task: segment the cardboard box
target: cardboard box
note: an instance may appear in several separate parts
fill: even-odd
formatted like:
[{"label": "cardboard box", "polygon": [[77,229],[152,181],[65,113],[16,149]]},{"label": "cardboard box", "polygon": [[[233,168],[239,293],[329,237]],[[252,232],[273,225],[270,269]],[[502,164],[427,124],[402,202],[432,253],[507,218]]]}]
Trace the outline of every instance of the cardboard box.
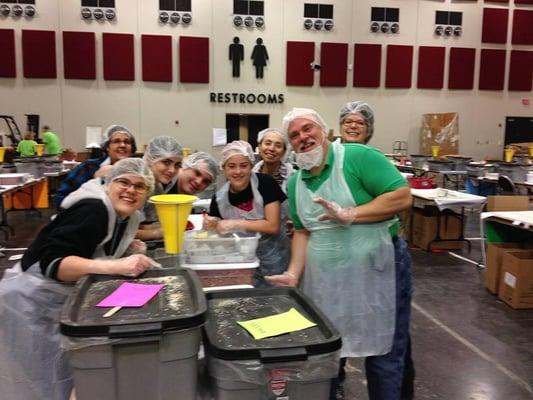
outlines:
[{"label": "cardboard box", "polygon": [[515,309],[533,309],[533,251],[522,252],[508,252],[504,254],[503,259],[502,274],[500,279],[499,298]]},{"label": "cardboard box", "polygon": [[439,155],[459,154],[459,150],[458,146],[459,142],[459,118],[458,113],[454,112],[448,113],[435,113],[423,114],[422,119],[422,126],[420,140],[420,154],[432,155],[431,147],[434,145],[440,145]]},{"label": "cardboard box", "polygon": [[495,211],[527,211],[529,204],[529,200],[528,196],[515,196],[512,195],[508,196],[488,196],[487,209],[488,212]]},{"label": "cardboard box", "polygon": [[485,271],[485,286],[491,293],[498,294],[504,254],[511,251],[528,251],[519,243],[490,243],[487,248],[487,265]]},{"label": "cardboard box", "polygon": [[[440,230],[439,228],[440,239],[460,239],[462,232],[462,225],[461,216],[449,210],[445,210],[440,213],[436,207],[426,207],[421,209],[417,208],[413,208],[412,215],[411,231],[410,233],[412,245],[417,246],[423,249],[427,249],[430,242],[436,238],[437,228],[438,219],[440,218]],[[462,249],[464,244],[462,241],[453,241],[441,242],[437,241],[432,244],[432,248],[451,249]]]}]

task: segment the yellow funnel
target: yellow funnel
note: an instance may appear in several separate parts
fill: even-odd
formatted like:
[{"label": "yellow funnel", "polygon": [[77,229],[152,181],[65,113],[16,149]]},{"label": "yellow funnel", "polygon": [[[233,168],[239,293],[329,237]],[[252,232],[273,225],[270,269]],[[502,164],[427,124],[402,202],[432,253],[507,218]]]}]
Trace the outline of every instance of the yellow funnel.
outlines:
[{"label": "yellow funnel", "polygon": [[533,158],[533,145],[532,145],[530,146],[529,147],[529,156]]},{"label": "yellow funnel", "polygon": [[5,153],[6,149],[5,147],[0,147],[0,162],[3,162],[4,160]]},{"label": "yellow funnel", "polygon": [[155,205],[159,220],[161,224],[163,232],[165,248],[166,253],[171,254],[177,254],[182,252],[183,242],[183,234],[186,228],[188,217],[191,211],[193,202],[199,199],[195,196],[179,194],[164,194],[150,197],[149,201]]},{"label": "yellow funnel", "polygon": [[505,156],[505,161],[508,162],[512,162],[512,161],[514,154],[514,149],[511,149],[509,148],[504,150]]},{"label": "yellow funnel", "polygon": [[36,149],[37,156],[42,156],[43,154],[45,145],[43,144],[36,144],[35,147],[35,151]]},{"label": "yellow funnel", "polygon": [[439,153],[440,147],[439,145],[434,145],[430,147],[432,148],[431,149],[433,158],[434,158],[438,157]]}]

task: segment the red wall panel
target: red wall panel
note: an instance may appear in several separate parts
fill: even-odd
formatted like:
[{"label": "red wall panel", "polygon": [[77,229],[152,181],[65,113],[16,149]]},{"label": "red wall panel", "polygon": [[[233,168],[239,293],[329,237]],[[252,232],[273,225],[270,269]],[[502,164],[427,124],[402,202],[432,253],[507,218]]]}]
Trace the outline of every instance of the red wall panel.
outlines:
[{"label": "red wall panel", "polygon": [[310,64],[315,61],[315,46],[314,42],[310,42],[288,41],[286,51],[286,86],[313,86],[314,80],[314,69],[312,69]]},{"label": "red wall panel", "polygon": [[24,78],[51,78],[55,79],[57,77],[56,66],[56,58],[55,35],[55,31],[33,30],[22,30],[22,50]]},{"label": "red wall panel", "polygon": [[485,3],[509,3],[509,0],[485,0]]},{"label": "red wall panel", "polygon": [[420,46],[419,49],[418,72],[417,87],[424,89],[443,89],[445,56],[445,47]]},{"label": "red wall panel", "polygon": [[320,63],[321,67],[320,72],[320,86],[327,87],[345,87],[347,83],[347,70],[348,48],[348,44],[344,43],[325,43],[321,43],[321,54]]},{"label": "red wall panel", "polygon": [[104,78],[106,80],[122,80],[131,81],[135,79],[134,62],[134,34],[102,33],[103,43],[103,56]]},{"label": "red wall panel", "polygon": [[147,81],[172,82],[172,36],[152,35],[142,35],[141,39],[142,47],[142,77],[143,81]]},{"label": "red wall panel", "polygon": [[505,60],[506,52],[505,50],[489,49],[482,49],[481,52],[480,64],[479,87],[480,90],[503,90],[504,86],[505,66]]},{"label": "red wall panel", "polygon": [[450,48],[450,55],[448,85],[448,89],[466,89],[470,90],[473,89],[475,58],[475,48]]},{"label": "red wall panel", "polygon": [[194,37],[180,36],[179,43],[180,75],[180,82],[195,83],[209,83],[209,38],[203,37]]},{"label": "red wall panel", "polygon": [[508,86],[508,90],[515,91],[531,91],[533,84],[533,51],[526,51],[512,50],[511,52],[509,76]]},{"label": "red wall panel", "polygon": [[0,29],[0,52],[2,59],[0,63],[0,77],[16,77],[16,69],[15,48],[14,29]]},{"label": "red wall panel", "polygon": [[96,79],[95,36],[95,32],[75,32],[63,31],[63,46],[64,76],[65,79]]},{"label": "red wall panel", "polygon": [[387,45],[386,76],[386,82],[385,86],[388,88],[410,88],[411,86],[412,67],[413,59],[413,46],[395,45]]},{"label": "red wall panel", "polygon": [[507,30],[509,13],[508,9],[484,8],[483,13],[482,38],[482,43],[506,43],[507,39]]},{"label": "red wall panel", "polygon": [[515,4],[533,4],[533,0],[515,0]]},{"label": "red wall panel", "polygon": [[354,57],[353,64],[354,68],[353,77],[353,87],[380,87],[381,57],[382,50],[380,44],[354,44]]},{"label": "red wall panel", "polygon": [[512,44],[520,44],[533,45],[533,10],[525,10],[515,9],[514,12],[513,19],[512,40]]}]

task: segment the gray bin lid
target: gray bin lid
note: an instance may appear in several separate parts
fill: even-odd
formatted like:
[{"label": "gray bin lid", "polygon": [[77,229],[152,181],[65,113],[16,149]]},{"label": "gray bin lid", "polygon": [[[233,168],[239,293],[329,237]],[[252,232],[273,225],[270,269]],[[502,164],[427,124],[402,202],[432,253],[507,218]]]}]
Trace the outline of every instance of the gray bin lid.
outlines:
[{"label": "gray bin lid", "polygon": [[[67,336],[82,337],[102,336],[111,338],[148,336],[159,335],[166,331],[173,331],[187,329],[200,326],[204,323],[207,306],[200,282],[195,272],[188,269],[158,269],[148,270],[139,277],[133,279],[119,276],[97,275],[89,275],[81,279],[76,285],[73,292],[69,296],[62,310],[60,323],[61,333]],[[111,317],[107,318],[102,317],[108,309],[94,306],[110,294],[125,281],[136,283],[156,284],[165,283],[159,294],[142,307],[136,308],[123,308]]]},{"label": "gray bin lid", "polygon": [[[242,289],[226,290],[207,293],[208,311],[207,322],[203,329],[204,333],[204,343],[209,354],[221,359],[230,360],[237,360],[256,359],[266,363],[305,360],[310,355],[329,353],[340,349],[342,343],[340,335],[323,313],[302,292],[294,288],[269,288],[267,289]],[[316,323],[315,327],[310,328],[277,336],[256,340],[236,322],[274,315],[288,311],[293,307],[307,318]]]}]

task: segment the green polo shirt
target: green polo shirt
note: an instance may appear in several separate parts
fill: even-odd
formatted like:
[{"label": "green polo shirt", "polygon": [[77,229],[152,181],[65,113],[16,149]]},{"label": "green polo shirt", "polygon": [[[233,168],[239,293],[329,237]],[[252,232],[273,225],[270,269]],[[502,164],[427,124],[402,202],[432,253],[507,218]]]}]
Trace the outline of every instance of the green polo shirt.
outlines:
[{"label": "green polo shirt", "polygon": [[42,140],[45,145],[46,145],[44,153],[50,155],[55,155],[60,154],[62,153],[62,149],[61,145],[60,140],[56,134],[50,131],[47,131],[42,134]]},{"label": "green polo shirt", "polygon": [[36,152],[35,147],[35,145],[38,143],[33,140],[29,140],[23,139],[25,140],[22,140],[18,143],[16,151],[20,153],[21,156],[26,157],[30,156],[34,156]]},{"label": "green polo shirt", "polygon": [[[407,186],[407,182],[393,164],[378,150],[370,146],[357,144],[344,144],[345,151],[344,156],[343,174],[352,195],[358,206],[369,202],[379,195]],[[308,170],[303,170],[301,174],[306,187],[314,193],[321,185],[325,181],[330,177],[334,160],[334,153],[330,144],[324,168],[319,175],[313,176]],[[304,228],[297,214],[297,206],[295,196],[295,188],[298,174],[294,173],[290,179],[288,185],[288,192],[291,217],[295,228],[300,229]],[[393,236],[397,234],[399,226],[396,224],[390,229]],[[330,197],[325,200],[336,200],[333,192]]]}]

